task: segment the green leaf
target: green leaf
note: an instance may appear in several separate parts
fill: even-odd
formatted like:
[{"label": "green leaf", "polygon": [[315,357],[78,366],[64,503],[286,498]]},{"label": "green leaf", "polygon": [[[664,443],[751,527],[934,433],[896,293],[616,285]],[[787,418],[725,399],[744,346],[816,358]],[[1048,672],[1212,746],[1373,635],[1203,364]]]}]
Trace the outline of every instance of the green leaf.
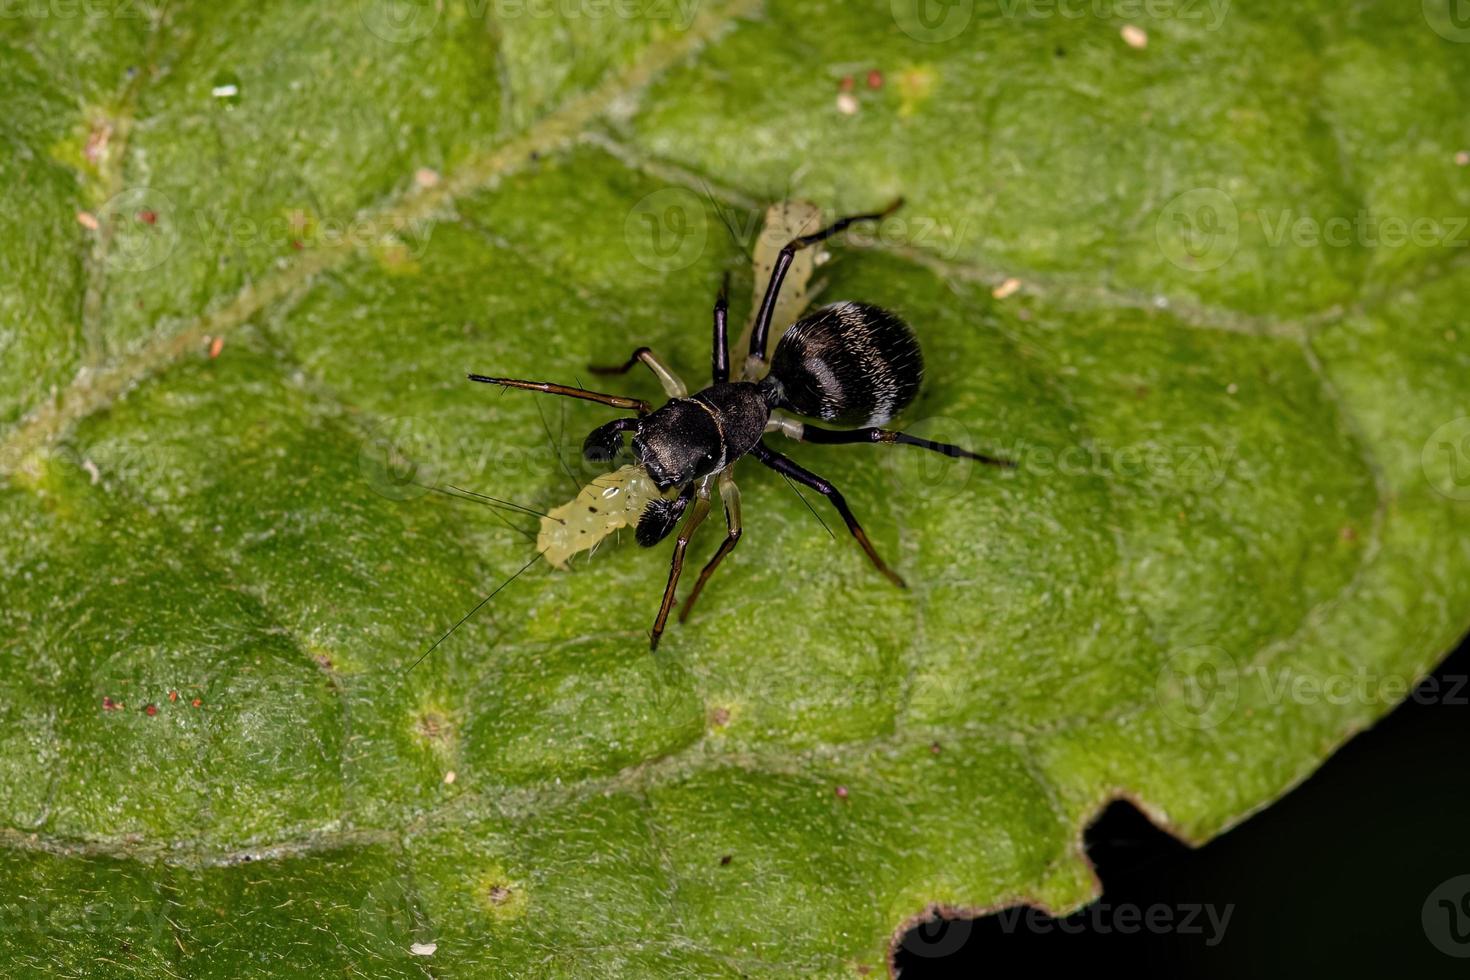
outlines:
[{"label": "green leaf", "polygon": [[[1470,351],[1465,41],[1439,4],[1164,4],[1063,16],[1050,4],[779,3],[500,4],[382,0],[335,4],[24,4],[0,21],[0,485],[1,956],[24,971],[57,975],[842,975],[881,970],[894,932],[929,908],[1074,907],[1097,895],[1080,830],[1110,800],[1126,796],[1182,838],[1203,842],[1279,796],[1405,695],[1470,621]],[[567,573],[533,566],[411,673],[404,670],[440,633],[532,556],[520,519],[417,487],[450,484],[546,510],[596,473],[577,448],[608,411],[465,383],[466,370],[569,382],[648,343],[693,381],[707,371],[710,305],[726,270],[747,316],[751,241],[770,200],[806,198],[835,215],[902,196],[907,206],[880,229],[833,243],[822,296],[881,303],[914,323],[928,357],[928,385],[903,425],[1017,459],[1005,474],[896,447],[794,447],[790,453],[837,484],[912,588],[899,592],[873,572],[820,499],[800,500],[773,472],[742,463],[746,535],[686,623],[646,650],[669,551],[611,542]],[[617,389],[656,399],[653,379],[634,373]],[[1129,17],[1149,43],[1124,43]]]}]

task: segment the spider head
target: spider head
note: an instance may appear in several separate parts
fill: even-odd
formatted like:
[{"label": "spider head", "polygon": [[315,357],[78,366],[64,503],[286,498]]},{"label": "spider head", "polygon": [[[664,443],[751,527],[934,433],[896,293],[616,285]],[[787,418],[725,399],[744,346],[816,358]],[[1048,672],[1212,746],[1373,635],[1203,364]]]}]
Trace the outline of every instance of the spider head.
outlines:
[{"label": "spider head", "polygon": [[709,409],[691,399],[675,399],[641,420],[631,445],[634,458],[644,467],[660,490],[687,484],[724,466],[725,451],[720,431]]}]

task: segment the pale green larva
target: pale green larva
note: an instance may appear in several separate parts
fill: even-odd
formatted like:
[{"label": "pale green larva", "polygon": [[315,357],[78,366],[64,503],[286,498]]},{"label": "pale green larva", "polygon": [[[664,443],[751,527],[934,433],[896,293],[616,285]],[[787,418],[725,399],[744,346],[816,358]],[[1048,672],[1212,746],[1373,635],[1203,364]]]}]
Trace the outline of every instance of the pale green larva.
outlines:
[{"label": "pale green larva", "polygon": [[574,554],[590,549],[619,528],[636,524],[640,516],[652,501],[663,496],[642,466],[629,465],[598,477],[582,489],[573,500],[552,510],[542,519],[536,547],[548,562],[557,568],[565,568],[567,560]]}]

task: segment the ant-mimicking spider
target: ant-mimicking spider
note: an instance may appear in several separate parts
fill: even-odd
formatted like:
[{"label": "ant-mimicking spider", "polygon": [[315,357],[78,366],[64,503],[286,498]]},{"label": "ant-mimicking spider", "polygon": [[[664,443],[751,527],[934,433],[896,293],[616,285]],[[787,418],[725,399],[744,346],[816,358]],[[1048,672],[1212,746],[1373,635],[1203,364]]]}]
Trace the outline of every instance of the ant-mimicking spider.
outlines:
[{"label": "ant-mimicking spider", "polygon": [[[577,527],[576,533],[592,539],[637,517],[636,540],[649,547],[668,537],[682,518],[665,591],[651,632],[650,649],[656,649],[671,611],[689,542],[709,512],[712,489],[717,485],[727,524],[727,537],[702,570],[678,615],[684,622],[712,574],[741,538],[740,494],[733,478],[733,464],[746,455],[828,498],[875,568],[900,588],[905,581],[880,557],[840,492],[831,483],[768,446],[762,436],[773,431],[799,442],[822,444],[874,443],[910,445],[999,467],[1014,467],[1010,461],[881,427],[913,402],[923,377],[923,358],[916,338],[903,319],[880,307],[856,302],[834,302],[798,319],[779,340],[764,376],[772,314],[796,252],[832,237],[857,222],[883,220],[901,205],[901,198],[882,211],[840,218],[822,229],[792,239],[779,251],[754,322],[741,380],[731,382],[727,334],[728,274],[713,309],[712,385],[691,395],[677,375],[647,347],[638,347],[624,364],[590,369],[599,374],[621,376],[642,362],[663,385],[669,401],[657,409],[644,400],[552,383],[470,374],[473,381],[586,400],[638,413],[601,425],[586,437],[582,453],[593,462],[613,460],[628,432],[635,465],[620,470],[602,495],[624,494],[622,509],[596,528]],[[597,516],[595,483],[563,510],[582,508]],[[594,543],[563,540],[554,545],[560,554],[571,553]],[[828,429],[788,416],[785,412],[852,428]]]}]

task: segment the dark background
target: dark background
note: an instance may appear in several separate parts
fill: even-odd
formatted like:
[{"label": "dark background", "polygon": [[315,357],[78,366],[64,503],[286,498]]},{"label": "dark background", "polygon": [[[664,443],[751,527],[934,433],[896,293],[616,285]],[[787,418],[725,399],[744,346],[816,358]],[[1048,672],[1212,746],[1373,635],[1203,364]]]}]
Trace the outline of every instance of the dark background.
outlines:
[{"label": "dark background", "polygon": [[[1421,915],[1430,896],[1445,880],[1470,873],[1470,770],[1463,747],[1470,743],[1470,645],[1468,638],[1412,696],[1371,729],[1349,742],[1307,781],[1273,805],[1200,849],[1191,850],[1155,828],[1129,804],[1113,804],[1087,833],[1088,849],[1102,879],[1106,906],[1164,904],[1176,911],[1187,905],[1235,906],[1217,944],[1206,945],[1213,930],[1201,914],[1202,933],[1097,930],[1087,909],[1065,922],[1076,934],[1063,933],[1055,920],[1040,920],[1045,930],[1028,927],[1028,918],[1013,919],[1008,930],[997,916],[966,922],[928,924],[908,934],[897,958],[902,978],[912,980],[953,974],[1004,976],[1119,968],[1131,977],[1260,977],[1293,976],[1470,978],[1470,958],[1451,957],[1432,944]],[[1450,931],[1448,909],[1437,908],[1431,919],[1442,942],[1470,957],[1470,896],[1457,914],[1461,943]],[[1469,886],[1452,885],[1446,894],[1459,903]]]}]

